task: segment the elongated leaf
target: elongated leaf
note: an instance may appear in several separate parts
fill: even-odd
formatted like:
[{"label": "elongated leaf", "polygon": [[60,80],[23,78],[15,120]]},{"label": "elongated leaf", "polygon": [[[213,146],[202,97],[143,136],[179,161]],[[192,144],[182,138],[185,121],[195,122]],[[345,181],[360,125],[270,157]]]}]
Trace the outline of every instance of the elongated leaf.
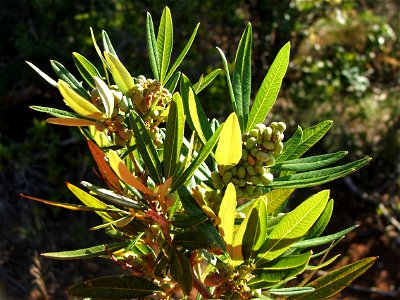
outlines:
[{"label": "elongated leaf", "polygon": [[236,112],[238,115],[238,109],[236,105],[235,95],[233,90],[232,81],[231,81],[229,69],[227,60],[224,53],[223,52],[220,48],[216,47],[219,52],[221,56],[224,68],[224,70],[228,86],[229,93],[231,100],[232,107],[234,112]]},{"label": "elongated leaf", "polygon": [[319,270],[329,265],[333,262],[339,257],[341,256],[341,254],[337,254],[337,255],[315,266],[309,265],[306,268],[306,270],[311,271]]},{"label": "elongated leaf", "polygon": [[150,13],[147,13],[146,22],[146,38],[148,53],[149,55],[150,65],[153,72],[154,77],[158,82],[160,79],[160,69],[159,58],[157,48],[157,43],[155,35],[153,22]]},{"label": "elongated leaf", "polygon": [[118,177],[115,174],[110,167],[105,158],[105,154],[104,153],[96,144],[89,140],[87,141],[89,149],[97,165],[102,176],[107,183],[109,187],[113,189],[114,190],[118,190],[118,192],[121,188]]},{"label": "elongated leaf", "polygon": [[110,71],[116,84],[122,93],[126,95],[131,96],[130,93],[131,90],[134,86],[135,85],[131,75],[125,67],[117,57],[111,53],[107,52],[103,52],[110,69]]},{"label": "elongated leaf", "polygon": [[95,83],[93,79],[94,76],[98,77],[102,77],[101,76],[99,72],[93,64],[82,55],[78,53],[74,52],[73,53],[73,58],[76,66],[78,70],[82,76],[85,81],[93,88],[95,87]]},{"label": "elongated leaf", "polygon": [[318,185],[338,179],[348,175],[354,172],[367,164],[372,158],[367,157],[362,159],[343,165],[335,167],[312,171],[295,174],[277,178],[267,187],[274,188],[301,188],[313,186]]},{"label": "elongated leaf", "polygon": [[301,142],[301,141],[303,133],[302,127],[298,126],[296,131],[292,137],[284,143],[284,146],[283,151],[276,159],[275,164],[278,164],[290,159],[293,152],[298,147]]},{"label": "elongated leaf", "polygon": [[197,83],[193,85],[193,88],[196,94],[198,94],[212,82],[219,74],[221,70],[222,69],[217,69],[215,70],[214,70],[205,76],[202,75]]},{"label": "elongated leaf", "polygon": [[53,116],[60,118],[79,118],[80,116],[78,114],[66,111],[48,107],[36,106],[28,106],[32,109],[41,112],[47,113]]},{"label": "elongated leaf", "polygon": [[160,83],[163,84],[166,82],[165,79],[168,69],[173,46],[173,27],[171,15],[169,8],[165,7],[162,14],[161,18],[158,32],[157,37],[157,49],[159,61],[160,71]]},{"label": "elongated leaf", "polygon": [[304,266],[305,267],[308,263],[311,257],[312,253],[312,251],[308,251],[308,252],[301,254],[297,255],[293,255],[284,257],[265,263],[256,266],[255,270],[272,271],[281,271],[288,270],[302,266]]},{"label": "elongated leaf", "polygon": [[281,86],[283,78],[287,70],[289,62],[290,48],[290,43],[286,43],[281,49],[278,53],[262,83],[260,88],[255,97],[250,113],[246,131],[250,131],[255,125],[259,123],[263,123],[267,115],[271,109],[275,102]]},{"label": "elongated leaf", "polygon": [[245,130],[247,125],[249,110],[250,103],[251,85],[251,58],[252,36],[252,28],[249,22],[241,38],[236,54],[233,76],[233,86],[236,104],[237,112],[241,130]]},{"label": "elongated leaf", "polygon": [[113,113],[114,107],[114,96],[109,88],[105,82],[103,81],[98,77],[93,77],[97,89],[99,93],[103,106],[105,110],[105,114],[107,118],[111,118]]},{"label": "elongated leaf", "polygon": [[287,287],[289,288],[270,289],[269,292],[274,295],[279,296],[287,296],[298,295],[302,295],[306,294],[307,295],[314,291],[315,290],[311,287]]},{"label": "elongated leaf", "polygon": [[288,160],[284,162],[279,164],[275,164],[272,169],[272,171],[276,170],[285,171],[292,171],[301,172],[308,171],[324,167],[333,163],[341,159],[347,155],[348,151],[341,151],[329,154],[319,155],[291,160]]},{"label": "elongated leaf", "polygon": [[[108,207],[107,205],[93,196],[89,194],[77,187],[67,182],[67,186],[79,200],[87,206],[96,208],[107,209]],[[106,212],[98,211],[96,213],[108,222],[114,221],[113,220]]]},{"label": "elongated leaf", "polygon": [[211,137],[213,133],[211,129],[210,123],[194,91],[188,78],[182,73],[180,89],[184,107],[185,114],[187,118],[187,122],[193,131],[196,131],[203,143],[205,144],[207,140]]},{"label": "elongated leaf", "polygon": [[165,78],[165,82],[168,82],[172,75],[178,67],[188,52],[193,42],[200,24],[201,23],[198,23],[195,28],[191,36],[183,49],[171,67],[167,74]]},{"label": "elongated leaf", "polygon": [[179,81],[181,74],[181,72],[177,71],[179,72],[175,72],[169,79],[164,86],[170,93],[174,93],[175,90]]},{"label": "elongated leaf", "polygon": [[[211,223],[209,220],[205,222],[200,224],[197,227],[198,232],[200,233],[204,240],[209,241],[216,248],[224,250],[226,249],[225,244],[219,233]],[[185,186],[181,186],[178,190],[179,197],[181,201],[182,205],[189,216],[194,216],[205,215],[203,211],[196,201],[192,196]]]},{"label": "elongated leaf", "polygon": [[134,176],[132,174],[116,152],[112,150],[109,150],[108,155],[109,164],[113,170],[121,180],[125,183],[146,194],[150,195],[154,195],[154,192],[152,191],[146,186],[138,179]]},{"label": "elongated leaf", "polygon": [[189,259],[184,256],[179,250],[172,247],[171,255],[171,259],[170,272],[172,277],[179,285],[186,296],[191,292],[193,279],[192,276],[192,268]]},{"label": "elongated leaf", "polygon": [[256,203],[250,213],[249,221],[247,223],[246,229],[243,237],[242,250],[243,257],[245,260],[256,257],[259,250],[265,241],[267,233],[267,219],[266,206],[264,201],[260,200],[256,202]]},{"label": "elongated leaf", "polygon": [[176,167],[179,162],[180,155],[183,142],[185,121],[184,111],[181,97],[180,97],[179,93],[174,93],[170,107],[168,117],[166,128],[166,136],[164,144],[164,161],[163,159],[164,176],[167,178],[171,177],[175,172]]},{"label": "elongated leaf", "polygon": [[218,229],[226,244],[227,253],[231,253],[231,248],[233,240],[233,236],[234,224],[236,212],[236,193],[234,185],[231,183],[229,183],[226,190],[223,198],[221,202],[219,211],[218,216],[222,222],[218,225]]},{"label": "elongated leaf", "polygon": [[175,173],[173,177],[173,182],[171,188],[171,193],[177,189],[188,180],[191,178],[194,173],[205,160],[209,155],[218,141],[222,129],[224,128],[222,124],[215,132],[205,145],[202,148],[199,153],[195,158],[190,164],[187,169],[185,169],[181,175]]},{"label": "elongated leaf", "polygon": [[59,80],[58,83],[59,90],[64,99],[68,106],[69,106],[78,114],[88,118],[93,119],[99,120],[104,118],[102,112],[95,107],[95,106],[72,89],[67,83],[62,80]]},{"label": "elongated leaf", "polygon": [[150,175],[154,182],[158,185],[162,183],[162,167],[154,144],[150,136],[142,119],[136,112],[132,111],[129,117],[131,126],[133,130],[136,141],[137,148],[146,166],[149,171]]},{"label": "elongated leaf", "polygon": [[33,69],[44,79],[53,86],[57,88],[57,82],[54,80],[52,78],[42,71],[40,69],[30,62],[26,61],[27,64]]},{"label": "elongated leaf", "polygon": [[67,251],[42,253],[41,255],[47,258],[63,260],[69,260],[84,259],[102,256],[103,255],[109,255],[113,252],[121,249],[125,247],[129,244],[129,240],[124,242],[121,242],[106,244],[99,245],[87,248]]},{"label": "elongated leaf", "polygon": [[83,88],[81,84],[64,66],[60,63],[54,60],[51,60],[51,65],[53,69],[59,78],[61,80],[65,82],[77,93],[81,96],[86,99],[89,99],[90,97],[89,93]]},{"label": "elongated leaf", "polygon": [[120,275],[116,276],[112,276],[102,277],[90,280],[72,286],[67,289],[68,295],[79,297],[88,297],[104,299],[121,299],[142,297],[153,294],[154,292],[162,290],[159,286],[141,277],[126,275]]},{"label": "elongated leaf", "polygon": [[343,237],[347,234],[352,231],[356,228],[358,227],[358,225],[354,225],[346,229],[330,235],[319,237],[298,242],[293,244],[292,246],[293,248],[302,249],[319,246],[325,244],[326,244],[339,239]]},{"label": "elongated leaf", "polygon": [[[209,239],[205,238],[203,234],[198,231],[188,230],[186,230],[186,231],[178,233],[174,236],[174,244],[177,245],[183,246],[184,248],[192,251],[200,249],[211,249],[215,247],[216,246],[212,243],[211,243]],[[194,218],[198,218],[200,216],[198,216]],[[208,220],[207,216],[206,219]]]},{"label": "elongated leaf", "polygon": [[317,221],[305,236],[305,240],[313,238],[319,237],[325,229],[329,222],[331,218],[333,210],[333,206],[334,202],[333,199],[330,199],[327,204],[323,212]]},{"label": "elongated leaf", "polygon": [[355,279],[365,272],[369,268],[373,265],[377,258],[378,257],[369,257],[371,258],[366,258],[340,268],[325,275],[308,284],[307,287],[311,287],[316,290],[311,293],[306,295],[295,297],[291,297],[287,299],[293,300],[297,300],[301,299],[305,300],[320,299],[325,299],[333,296],[338,293],[351,283]]},{"label": "elongated leaf", "polygon": [[111,42],[107,33],[103,29],[102,34],[102,36],[104,51],[108,52],[112,54],[117,57],[118,57]]},{"label": "elongated leaf", "polygon": [[266,241],[260,250],[257,257],[258,263],[263,260],[269,261],[278,257],[286,251],[293,244],[302,238],[320,216],[324,209],[327,203],[329,195],[329,190],[324,190],[312,196],[302,203],[296,208],[285,216],[275,227],[268,237]]},{"label": "elongated leaf", "polygon": [[84,119],[70,118],[49,118],[45,120],[47,121],[45,122],[52,124],[67,126],[76,126],[80,127],[85,126],[94,126],[96,123],[93,121]]},{"label": "elongated leaf", "polygon": [[295,189],[275,189],[260,197],[264,200],[264,201],[266,205],[268,215],[273,214],[289,197],[294,190]]},{"label": "elongated leaf", "polygon": [[207,216],[203,215],[193,216],[183,215],[185,216],[175,215],[171,222],[174,226],[182,228],[187,228],[195,226],[200,224],[208,220]]},{"label": "elongated leaf", "polygon": [[234,166],[238,163],[241,158],[242,154],[242,139],[240,127],[239,123],[238,118],[235,113],[232,113],[227,119],[221,132],[221,136],[216,149],[215,154],[215,159],[218,165],[224,168],[229,168]]}]

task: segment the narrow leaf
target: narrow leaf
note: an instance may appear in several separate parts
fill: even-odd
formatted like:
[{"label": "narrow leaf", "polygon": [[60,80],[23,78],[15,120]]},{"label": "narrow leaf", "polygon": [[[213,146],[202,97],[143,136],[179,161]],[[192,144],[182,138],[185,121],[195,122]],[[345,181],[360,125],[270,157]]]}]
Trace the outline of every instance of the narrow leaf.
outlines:
[{"label": "narrow leaf", "polygon": [[222,222],[218,225],[218,229],[226,244],[227,253],[231,253],[231,249],[233,240],[233,236],[234,224],[236,212],[236,193],[234,185],[231,183],[229,183],[226,190],[223,198],[221,202],[219,211],[218,216]]},{"label": "narrow leaf", "polygon": [[86,99],[89,99],[90,97],[89,93],[83,88],[81,84],[64,66],[60,63],[54,60],[51,60],[51,65],[53,69],[59,78],[61,80],[65,82],[77,93],[81,96]]},{"label": "narrow leaf", "polygon": [[179,72],[175,72],[168,80],[164,86],[170,93],[174,93],[175,90],[179,81],[181,74],[181,72],[177,71]]},{"label": "narrow leaf", "polygon": [[260,88],[255,97],[250,113],[246,131],[250,131],[255,125],[259,123],[263,123],[267,115],[273,106],[275,102],[281,86],[284,77],[288,67],[289,62],[290,48],[290,43],[286,43],[281,49],[278,53],[267,74],[262,83]]},{"label": "narrow leaf", "polygon": [[95,84],[100,96],[103,106],[105,110],[105,114],[107,118],[111,118],[114,110],[114,96],[109,88],[105,82],[98,77],[95,76],[93,79],[94,79]]},{"label": "narrow leaf", "polygon": [[85,81],[94,89],[95,85],[93,78],[94,76],[99,77],[101,77],[100,73],[92,63],[79,53],[73,52],[73,58],[76,66],[78,70],[82,76]]},{"label": "narrow leaf", "polygon": [[311,287],[288,287],[290,288],[271,289],[269,291],[272,295],[281,296],[285,296],[302,295],[306,294],[307,295],[314,291],[315,290]]},{"label": "narrow leaf", "polygon": [[302,238],[320,216],[324,209],[327,203],[329,195],[329,190],[324,190],[312,196],[302,203],[296,208],[285,216],[275,227],[269,235],[265,243],[261,248],[257,257],[259,262],[263,260],[269,261],[278,257],[286,251],[293,244]]},{"label": "narrow leaf", "polygon": [[241,130],[245,130],[247,125],[249,110],[250,103],[251,85],[251,58],[252,36],[252,28],[249,22],[240,40],[236,55],[233,76],[233,86],[236,104],[237,111],[236,112],[238,116]]},{"label": "narrow leaf", "polygon": [[118,58],[118,57],[108,52],[104,52],[104,55],[106,60],[109,65],[110,69],[110,71],[116,84],[122,93],[126,95],[131,96],[130,94],[131,90],[134,86],[135,85],[131,75],[130,74],[126,68],[121,62]]},{"label": "narrow leaf", "polygon": [[116,276],[112,276],[102,277],[90,280],[72,286],[67,289],[68,295],[79,297],[87,297],[103,299],[121,299],[142,297],[150,295],[157,291],[162,290],[159,286],[143,278],[129,275],[120,275]]},{"label": "narrow leaf", "polygon": [[214,70],[205,76],[202,75],[197,83],[193,85],[193,88],[196,94],[198,94],[212,82],[219,74],[221,70],[222,69],[217,69],[215,70]]},{"label": "narrow leaf", "polygon": [[224,70],[228,86],[229,93],[231,100],[232,107],[234,112],[239,113],[238,109],[236,105],[235,95],[233,90],[232,81],[231,81],[229,69],[227,60],[224,53],[223,52],[220,48],[216,47],[219,52],[221,56],[224,68]]},{"label": "narrow leaf", "polygon": [[180,286],[184,294],[187,295],[191,293],[192,287],[193,278],[192,272],[192,268],[189,259],[184,256],[178,249],[172,248],[171,255],[171,261],[170,270],[171,276]]},{"label": "narrow leaf", "polygon": [[102,112],[95,107],[95,106],[72,89],[67,83],[62,80],[58,80],[58,85],[60,92],[68,106],[69,106],[77,113],[85,117],[98,120],[104,118]]},{"label": "narrow leaf", "polygon": [[133,130],[134,134],[136,140],[137,148],[146,166],[149,171],[151,177],[157,185],[162,184],[162,167],[154,144],[152,140],[142,119],[136,112],[132,111],[130,115],[130,123]]},{"label": "narrow leaf", "polygon": [[108,158],[110,166],[120,179],[125,183],[146,194],[150,195],[154,195],[154,192],[152,191],[139,180],[134,176],[132,174],[116,152],[112,150],[109,150],[108,154]]},{"label": "narrow leaf", "polygon": [[93,121],[84,119],[70,118],[49,118],[45,120],[47,121],[45,122],[52,124],[67,126],[79,126],[77,127],[86,126],[94,126],[96,123]]},{"label": "narrow leaf", "polygon": [[237,115],[233,112],[227,119],[221,132],[221,136],[216,149],[215,154],[215,159],[218,165],[227,169],[237,164],[241,158],[242,154],[242,139],[240,127]]},{"label": "narrow leaf", "polygon": [[27,64],[33,69],[44,79],[53,86],[57,88],[57,82],[54,80],[52,78],[42,71],[40,69],[30,62],[26,61]]},{"label": "narrow leaf", "polygon": [[264,200],[264,201],[266,205],[268,215],[272,214],[287,200],[294,190],[295,189],[275,189],[260,197]]},{"label": "narrow leaf", "polygon": [[333,199],[330,199],[327,204],[323,212],[311,229],[309,231],[305,237],[305,240],[313,238],[319,237],[325,229],[329,222],[331,218],[333,210],[333,203],[334,203]]},{"label": "narrow leaf", "polygon": [[198,23],[195,28],[191,36],[183,49],[171,67],[167,74],[165,78],[165,82],[169,81],[169,80],[184,58],[189,50],[193,42],[200,24],[201,23]]},{"label": "narrow leaf", "polygon": [[162,14],[159,27],[157,38],[157,48],[160,70],[160,83],[163,84],[167,81],[164,80],[167,73],[170,61],[173,45],[173,27],[171,15],[169,8],[165,7]]},{"label": "narrow leaf", "polygon": [[110,53],[117,57],[118,57],[111,42],[107,33],[103,29],[102,34],[103,46],[105,51]]},{"label": "narrow leaf", "polygon": [[148,53],[149,55],[150,65],[153,72],[154,78],[158,81],[160,81],[160,69],[159,58],[157,48],[157,43],[155,35],[153,22],[150,13],[147,13],[146,22],[146,38]]},{"label": "narrow leaf", "polygon": [[41,112],[47,113],[53,116],[60,118],[79,118],[80,116],[78,114],[62,110],[48,107],[36,106],[28,106],[32,109]]}]

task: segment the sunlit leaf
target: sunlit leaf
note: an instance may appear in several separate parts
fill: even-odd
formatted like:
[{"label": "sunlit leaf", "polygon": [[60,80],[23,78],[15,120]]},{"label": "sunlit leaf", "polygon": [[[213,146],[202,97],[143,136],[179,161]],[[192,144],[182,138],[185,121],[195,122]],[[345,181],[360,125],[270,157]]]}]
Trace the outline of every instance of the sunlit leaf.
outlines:
[{"label": "sunlit leaf", "polygon": [[233,240],[233,236],[234,224],[236,212],[236,193],[234,185],[231,183],[229,183],[226,190],[223,198],[221,202],[219,211],[218,216],[222,222],[218,225],[218,229],[226,244],[227,253],[231,253],[231,248]]},{"label": "sunlit leaf", "polygon": [[118,57],[116,51],[115,51],[113,46],[106,31],[103,30],[102,32],[102,36],[104,51],[108,52]]},{"label": "sunlit leaf", "polygon": [[111,53],[107,52],[103,52],[106,60],[109,65],[110,69],[110,71],[116,84],[122,93],[126,95],[130,96],[130,92],[134,86],[135,85],[131,75],[125,67],[116,56]]},{"label": "sunlit leaf", "polygon": [[157,48],[157,43],[155,35],[153,22],[150,13],[147,12],[146,21],[146,38],[148,53],[149,55],[150,65],[153,72],[154,77],[158,82],[160,79],[160,69],[159,58]]},{"label": "sunlit leaf", "polygon": [[221,70],[222,69],[217,69],[215,70],[214,70],[205,76],[202,75],[197,83],[193,85],[193,88],[196,94],[198,94],[212,82],[219,74]]},{"label": "sunlit leaf", "polygon": [[51,65],[56,74],[58,75],[59,79],[68,84],[74,91],[75,92],[81,96],[86,99],[89,99],[90,95],[86,89],[84,89],[82,85],[65,67],[60,63],[54,60],[51,60]]},{"label": "sunlit leaf", "polygon": [[105,82],[103,81],[98,77],[93,77],[97,89],[99,93],[103,106],[105,110],[105,114],[107,118],[111,118],[113,113],[114,107],[114,96],[109,88]]},{"label": "sunlit leaf", "polygon": [[95,125],[95,122],[90,120],[73,118],[49,118],[45,120],[47,121],[45,122],[52,124],[67,126],[79,126],[77,127],[84,126],[88,126]]},{"label": "sunlit leaf", "polygon": [[238,113],[238,109],[236,106],[235,94],[234,93],[232,83],[230,76],[228,64],[227,60],[224,53],[220,48],[216,47],[219,52],[221,56],[224,68],[225,76],[227,81],[229,94],[230,96],[232,107],[234,112]]},{"label": "sunlit leaf", "polygon": [[94,76],[98,77],[102,77],[101,76],[99,72],[93,64],[82,55],[78,53],[74,52],[73,53],[73,58],[76,66],[78,70],[87,83],[94,89],[95,85],[93,78]]},{"label": "sunlit leaf", "polygon": [[157,48],[160,70],[160,83],[163,84],[166,82],[164,80],[167,73],[170,61],[173,45],[173,27],[171,15],[169,8],[165,7],[162,14],[159,26],[157,37]]},{"label": "sunlit leaf", "polygon": [[47,74],[40,70],[40,69],[30,62],[26,61],[27,64],[33,69],[44,79],[53,86],[57,88],[57,81],[56,81],[49,76]]}]

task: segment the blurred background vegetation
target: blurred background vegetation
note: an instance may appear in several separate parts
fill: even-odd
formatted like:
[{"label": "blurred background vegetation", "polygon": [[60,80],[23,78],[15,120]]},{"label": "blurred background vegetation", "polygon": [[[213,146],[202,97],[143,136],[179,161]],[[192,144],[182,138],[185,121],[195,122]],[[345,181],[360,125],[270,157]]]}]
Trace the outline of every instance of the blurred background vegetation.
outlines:
[{"label": "blurred background vegetation", "polygon": [[[400,175],[400,137],[399,97],[400,69],[399,20],[400,1],[394,0],[337,0],[327,1],[319,0],[161,1],[96,0],[80,1],[54,0],[0,0],[0,287],[0,299],[65,299],[64,288],[76,281],[94,276],[111,274],[113,267],[100,261],[72,262],[41,260],[37,253],[89,246],[102,241],[104,235],[87,231],[98,220],[90,214],[75,213],[44,206],[20,198],[17,194],[22,193],[48,199],[77,202],[62,183],[68,181],[78,185],[81,180],[97,181],[85,142],[77,130],[44,124],[45,116],[28,109],[29,105],[64,107],[59,93],[25,64],[26,59],[49,74],[53,74],[48,59],[56,59],[77,75],[71,54],[74,50],[99,64],[90,36],[89,27],[93,28],[99,41],[102,29],[107,31],[120,57],[132,74],[150,76],[145,39],[145,15],[151,11],[156,27],[164,5],[171,7],[174,23],[174,54],[179,53],[197,23],[201,23],[194,45],[181,69],[194,83],[199,76],[221,66],[220,57],[214,46],[222,48],[230,61],[234,60],[235,50],[247,22],[251,21],[253,28],[253,88],[257,89],[279,49],[288,41],[292,43],[291,62],[277,104],[269,116],[270,120],[287,122],[289,137],[298,124],[305,128],[326,119],[333,119],[334,127],[313,151],[320,153],[344,149],[350,151],[349,160],[367,155],[374,157],[369,166],[348,178],[329,185],[336,205],[329,230],[342,229],[355,223],[362,225],[357,232],[348,236],[337,251],[343,253],[341,264],[370,255],[380,255],[379,263],[342,295],[339,299],[385,299],[398,297],[400,277],[398,262],[400,258],[400,202],[399,197]],[[230,106],[223,72],[200,98],[209,115],[218,118],[227,116]],[[307,195],[299,191],[297,196],[301,198]]]}]

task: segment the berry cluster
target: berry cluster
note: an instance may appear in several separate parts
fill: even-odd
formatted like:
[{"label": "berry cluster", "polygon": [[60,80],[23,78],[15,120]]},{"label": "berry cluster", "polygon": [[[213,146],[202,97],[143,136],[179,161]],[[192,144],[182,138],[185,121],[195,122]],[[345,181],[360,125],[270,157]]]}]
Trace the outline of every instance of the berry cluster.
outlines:
[{"label": "berry cluster", "polygon": [[232,182],[235,186],[238,198],[249,199],[261,196],[263,192],[262,187],[270,184],[274,178],[272,173],[270,173],[270,168],[275,162],[275,156],[281,154],[283,150],[283,140],[286,127],[285,123],[281,122],[273,122],[268,127],[263,124],[258,124],[251,130],[242,135],[242,156],[238,164],[228,169],[220,169],[219,172],[213,172],[211,175],[214,187],[220,189]]},{"label": "berry cluster", "polygon": [[[125,113],[128,108],[127,104],[123,101],[123,97],[122,92],[119,91],[117,86],[111,86],[111,91],[114,97],[114,102],[115,104],[111,118],[104,120],[100,120],[96,121],[96,129],[101,132],[105,131],[108,135],[113,137],[114,141],[117,145],[122,147],[125,146],[132,136],[133,135],[132,131],[128,129],[126,125],[124,124],[125,118],[120,112]],[[102,103],[99,92],[95,87],[91,92],[91,101],[98,109],[104,113],[105,109]]]}]

